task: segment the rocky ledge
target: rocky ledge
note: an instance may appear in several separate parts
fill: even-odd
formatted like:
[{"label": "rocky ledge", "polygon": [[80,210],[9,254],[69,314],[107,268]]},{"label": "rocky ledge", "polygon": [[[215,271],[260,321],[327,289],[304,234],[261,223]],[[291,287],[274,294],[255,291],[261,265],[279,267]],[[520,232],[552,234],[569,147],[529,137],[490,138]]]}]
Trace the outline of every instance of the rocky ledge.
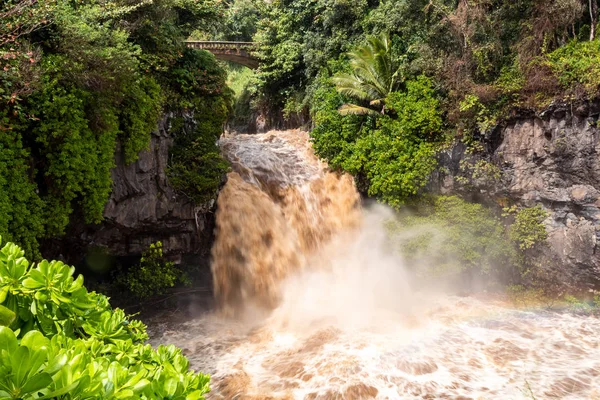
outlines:
[{"label": "rocky ledge", "polygon": [[[176,192],[169,184],[166,174],[170,149],[174,142],[174,138],[169,132],[169,116],[165,116],[152,136],[149,148],[140,153],[137,162],[127,165],[124,160],[124,155],[121,149],[117,149],[115,156],[116,167],[112,170],[113,190],[104,210],[104,221],[98,225],[87,225],[82,223],[82,218],[75,217],[65,237],[45,243],[44,254],[51,258],[58,258],[73,264],[80,264],[84,255],[98,252],[119,258],[137,258],[153,242],[162,241],[165,255],[177,263],[181,262],[190,263],[202,270],[209,271],[208,267],[214,227],[214,200],[198,207],[183,195]],[[185,121],[185,129],[193,129],[193,119],[188,117]]]},{"label": "rocky ledge", "polygon": [[438,190],[444,193],[468,193],[475,200],[503,205],[512,204],[529,207],[541,204],[548,212],[547,224],[549,250],[544,259],[552,268],[562,270],[561,276],[571,284],[581,287],[600,287],[600,252],[598,246],[600,227],[600,130],[598,123],[600,112],[600,100],[576,105],[564,104],[556,105],[539,114],[523,113],[505,122],[483,137],[484,151],[475,155],[467,154],[464,144],[458,144],[444,153],[441,158],[441,166],[434,179]]}]

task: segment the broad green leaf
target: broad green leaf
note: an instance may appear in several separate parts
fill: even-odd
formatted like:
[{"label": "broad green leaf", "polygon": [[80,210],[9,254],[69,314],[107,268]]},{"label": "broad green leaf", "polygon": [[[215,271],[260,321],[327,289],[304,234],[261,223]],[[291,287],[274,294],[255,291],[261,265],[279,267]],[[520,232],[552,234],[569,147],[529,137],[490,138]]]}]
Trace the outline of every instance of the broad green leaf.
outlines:
[{"label": "broad green leaf", "polygon": [[16,318],[16,314],[11,310],[4,306],[0,305],[0,326],[10,326]]},{"label": "broad green leaf", "polygon": [[18,346],[17,339],[13,331],[9,328],[0,325],[0,351],[5,350],[11,356],[16,350]]},{"label": "broad green leaf", "polygon": [[118,399],[128,399],[134,397],[135,393],[134,394],[133,390],[127,389],[117,392],[114,397]]},{"label": "broad green leaf", "polygon": [[68,358],[66,354],[62,353],[53,358],[48,364],[44,370],[44,372],[49,373],[47,374],[53,375],[59,371],[60,369],[64,367],[68,360]]},{"label": "broad green leaf", "polygon": [[82,381],[75,381],[75,382],[56,390],[44,396],[39,398],[38,400],[53,399],[55,399],[68,393],[71,393],[77,389],[81,382]]},{"label": "broad green leaf", "polygon": [[9,286],[5,286],[1,288],[0,289],[0,303],[4,303],[4,302],[6,299],[9,292]]},{"label": "broad green leaf", "polygon": [[186,395],[185,399],[188,400],[199,400],[204,399],[203,393],[199,390],[196,390]]},{"label": "broad green leaf", "polygon": [[13,381],[17,387],[23,385],[30,371],[29,372],[30,350],[26,347],[18,347],[15,352],[11,354],[12,377]]},{"label": "broad green leaf", "polygon": [[31,331],[24,335],[24,336],[21,340],[21,346],[26,346],[31,350],[35,350],[39,349],[43,347],[48,347],[50,344],[50,340],[43,335],[43,334],[38,331]]},{"label": "broad green leaf", "polygon": [[174,396],[177,390],[178,386],[178,380],[174,378],[170,378],[168,379],[167,379],[163,386],[165,391],[167,395],[172,396]]},{"label": "broad green leaf", "polygon": [[44,276],[40,271],[34,269],[29,272],[29,277],[23,280],[23,286],[29,289],[38,289],[46,287],[46,280]]},{"label": "broad green leaf", "polygon": [[22,388],[22,393],[31,393],[36,392],[51,385],[53,383],[52,379],[50,375],[46,373],[41,373],[36,375],[35,375],[28,379],[28,380]]}]

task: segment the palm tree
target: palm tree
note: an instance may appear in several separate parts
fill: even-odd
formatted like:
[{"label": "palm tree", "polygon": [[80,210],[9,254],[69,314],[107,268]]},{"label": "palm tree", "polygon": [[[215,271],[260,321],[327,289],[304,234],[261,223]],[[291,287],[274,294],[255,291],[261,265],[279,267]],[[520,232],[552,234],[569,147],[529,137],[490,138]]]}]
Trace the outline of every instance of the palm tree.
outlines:
[{"label": "palm tree", "polygon": [[341,106],[339,112],[343,115],[353,114],[360,115],[368,114],[377,115],[385,113],[384,99],[397,87],[400,70],[398,64],[392,61],[391,52],[391,43],[388,35],[384,34],[378,37],[372,36],[367,38],[367,44],[360,47],[354,51],[348,53],[350,64],[353,69],[352,74],[342,73],[338,74],[332,78],[338,92],[364,103],[368,103],[371,108],[349,103]]}]

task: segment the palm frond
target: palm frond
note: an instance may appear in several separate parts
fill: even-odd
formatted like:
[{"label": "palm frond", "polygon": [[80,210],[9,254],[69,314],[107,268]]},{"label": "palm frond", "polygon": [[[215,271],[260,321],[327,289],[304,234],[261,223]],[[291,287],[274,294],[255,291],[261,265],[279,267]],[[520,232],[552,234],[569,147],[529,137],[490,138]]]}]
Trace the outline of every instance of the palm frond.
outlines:
[{"label": "palm frond", "polygon": [[[397,77],[401,69],[391,58],[391,42],[388,35],[384,34],[380,36],[369,36],[366,44],[348,53],[349,61],[352,68],[352,74],[338,74],[332,80],[338,91],[340,93],[377,107],[382,106],[389,93],[395,89]],[[348,104],[339,109],[341,114],[379,114],[377,111],[353,104]]]},{"label": "palm frond", "polygon": [[371,115],[376,116],[380,115],[378,111],[365,107],[348,103],[350,104],[345,104],[340,107],[337,111],[342,115]]},{"label": "palm frond", "polygon": [[341,74],[332,78],[332,81],[336,86],[337,91],[342,94],[351,97],[358,99],[362,101],[368,101],[372,99],[372,95],[370,91],[366,88],[352,76],[348,75]]}]

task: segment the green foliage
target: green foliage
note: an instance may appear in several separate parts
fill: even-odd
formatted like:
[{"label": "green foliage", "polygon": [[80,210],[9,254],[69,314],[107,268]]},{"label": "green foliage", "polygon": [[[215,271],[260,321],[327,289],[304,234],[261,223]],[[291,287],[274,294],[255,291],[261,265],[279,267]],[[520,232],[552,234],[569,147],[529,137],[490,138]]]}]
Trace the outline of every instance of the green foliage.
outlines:
[{"label": "green foliage", "polygon": [[338,73],[332,79],[339,93],[368,104],[367,107],[354,104],[345,104],[338,110],[343,114],[371,114],[384,113],[385,109],[384,102],[391,92],[398,87],[400,70],[397,64],[392,60],[390,39],[386,34],[379,37],[369,37],[366,45],[361,46],[348,54],[350,67],[352,70],[352,74]]},{"label": "green foliage", "polygon": [[[592,97],[600,93],[594,78],[597,74],[597,40],[584,41],[594,37],[595,31],[589,28],[598,24],[598,2],[582,0],[532,0],[510,1],[466,0],[394,0],[376,1],[305,0],[301,1],[274,1],[264,5],[254,39],[262,44],[259,53],[263,63],[259,74],[258,95],[266,98],[263,102],[281,108],[291,97],[303,99],[297,104],[306,105],[313,81],[328,62],[347,57],[345,53],[372,35],[390,36],[392,52],[405,56],[392,61],[401,61],[406,76],[426,75],[433,79],[445,98],[442,103],[448,120],[460,135],[492,127],[516,107],[543,108],[554,99]],[[367,112],[369,101],[385,98],[379,95],[348,111]],[[476,98],[478,103],[468,105]],[[348,100],[358,98],[352,94]]]},{"label": "green foliage", "polygon": [[285,0],[263,3],[262,17],[259,21],[254,39],[261,44],[258,53],[263,63],[258,74],[258,86],[265,99],[265,103],[281,108],[288,98],[296,93],[304,94],[304,90],[327,64],[329,60],[337,59],[339,55],[349,50],[362,39],[361,21],[370,9],[367,1],[311,0],[289,1]]},{"label": "green foliage", "polygon": [[455,196],[440,196],[423,202],[415,213],[400,214],[399,220],[389,226],[394,237],[401,238],[403,254],[408,256],[410,265],[423,267],[426,274],[451,274],[466,270],[486,274],[506,272],[517,262],[517,255],[514,247],[505,231],[503,223],[487,209],[479,204],[469,203]]},{"label": "green foliage", "polygon": [[44,261],[31,266],[20,247],[8,242],[0,251],[0,310],[9,309],[15,317],[10,325],[0,326],[0,398],[25,400],[40,399],[203,399],[208,390],[209,376],[189,371],[189,362],[175,346],[161,346],[156,350],[143,342],[148,338],[145,326],[139,321],[131,319],[121,310],[111,308],[106,297],[86,290],[81,275],[73,279],[74,269],[58,261]]},{"label": "green foliage", "polygon": [[138,154],[149,147],[151,137],[148,133],[155,130],[162,111],[162,97],[161,88],[152,77],[140,77],[127,88],[126,95],[121,106],[120,119],[121,124],[120,129],[120,140],[122,144],[126,163],[131,163],[137,160]]},{"label": "green foliage", "polygon": [[586,93],[591,96],[597,95],[600,88],[597,77],[600,75],[600,40],[588,41],[583,42],[575,40],[570,42],[547,55],[548,63],[552,70],[556,75],[561,85],[566,89],[573,89],[579,86],[583,87]]},{"label": "green foliage", "polygon": [[254,79],[255,75],[255,71],[239,64],[231,63],[227,65],[227,80],[226,85],[232,90],[236,100],[240,98],[243,94],[245,90],[247,90],[251,83]]},{"label": "green foliage", "polygon": [[162,244],[160,241],[150,245],[149,249],[143,253],[139,263],[129,269],[128,273],[120,277],[119,282],[130,292],[138,298],[143,299],[156,295],[163,294],[168,288],[172,287],[183,278],[182,272],[175,267],[173,262],[166,261],[163,255]]},{"label": "green foliage", "polygon": [[88,223],[101,221],[104,206],[109,197],[112,186],[110,170],[114,165],[114,153],[116,140],[118,133],[118,120],[113,110],[98,105],[94,112],[102,119],[103,125],[92,130],[85,110],[93,100],[89,92],[75,89],[70,90],[57,85],[56,80],[44,84],[44,90],[34,97],[36,113],[40,116],[40,121],[32,126],[31,134],[36,140],[39,150],[44,156],[42,161],[44,176],[47,180],[45,202],[46,202],[47,234],[58,235],[63,233],[74,207],[73,202],[78,198],[83,199],[80,203]]},{"label": "green foliage", "polygon": [[481,159],[475,160],[468,158],[468,153],[467,156],[460,161],[459,166],[461,172],[460,176],[455,177],[456,181],[466,186],[474,187],[492,187],[499,182],[502,176],[502,171],[498,166],[491,162]]},{"label": "green foliage", "polygon": [[15,130],[0,133],[0,233],[5,235],[7,239],[20,242],[29,255],[38,255],[38,239],[44,234],[44,227],[43,210],[44,204],[37,192],[37,188],[32,178],[32,171],[29,164],[30,152],[24,147],[21,133]]},{"label": "green foliage", "polygon": [[261,16],[263,5],[259,2],[255,0],[231,0],[226,2],[226,9],[224,13],[224,18],[221,25],[218,30],[217,35],[219,40],[240,41],[252,41],[254,34],[256,33],[257,25]]},{"label": "green foliage", "polygon": [[331,86],[325,86],[315,92],[314,101],[320,103],[320,107],[313,109],[315,128],[311,134],[316,152],[320,157],[327,159],[332,167],[343,169],[351,173],[365,176],[369,182],[368,194],[379,196],[392,205],[397,206],[401,204],[409,197],[414,195],[425,185],[430,174],[436,166],[435,157],[437,146],[436,141],[442,128],[442,120],[437,99],[430,80],[423,76],[406,82],[405,91],[393,92],[384,100],[389,113],[379,117],[341,116],[337,111],[342,98],[335,93]]},{"label": "green foliage", "polygon": [[186,131],[181,123],[176,138],[175,145],[172,150],[172,155],[167,171],[167,175],[172,186],[196,204],[201,205],[214,198],[226,172],[230,166],[221,155],[217,145],[217,140],[222,131],[228,108],[222,99],[218,99],[213,103],[207,102],[206,107],[199,110],[210,110],[210,114],[205,114],[191,132]]},{"label": "green foliage", "polygon": [[0,326],[8,326],[12,324],[15,321],[16,317],[16,313],[6,307],[0,305]]},{"label": "green foliage", "polygon": [[543,244],[546,240],[548,235],[544,221],[548,215],[546,211],[539,205],[538,206],[527,208],[518,208],[514,206],[509,208],[504,208],[505,216],[511,215],[515,217],[510,229],[510,235],[512,239],[518,243],[521,250],[526,250],[531,249],[537,245]]},{"label": "green foliage", "polygon": [[510,285],[506,287],[506,293],[509,299],[515,306],[528,307],[533,307],[537,306],[541,303],[545,303],[551,305],[553,301],[544,294],[544,290],[542,288],[528,287],[521,285]]},{"label": "green foliage", "polygon": [[[182,52],[181,56],[173,66],[165,75],[171,91],[169,100],[174,102],[171,105],[172,108],[186,108],[195,109],[200,113],[205,110],[203,109],[205,98],[212,99],[217,99],[222,98],[225,103],[229,102],[232,95],[230,91],[225,85],[226,74],[224,70],[216,61],[213,55],[206,51],[199,51],[190,49],[186,49]],[[218,115],[222,118],[222,114],[219,109]]]},{"label": "green foliage", "polygon": [[[206,22],[217,18],[221,6],[211,1],[176,0],[124,3],[116,1],[59,2],[49,1],[11,0],[0,5],[0,15],[3,21],[0,34],[0,233],[22,245],[28,256],[39,257],[38,242],[42,239],[62,235],[76,218],[78,223],[100,223],[112,186],[110,170],[114,165],[115,148],[122,149],[126,163],[135,162],[140,151],[147,149],[165,105],[173,112],[191,112],[214,135],[218,120],[221,128],[226,116],[220,104],[229,104],[230,94],[224,91],[224,72],[209,53],[184,49],[183,41],[190,32]],[[196,146],[195,159],[213,158],[215,148]],[[217,116],[202,109],[208,104],[217,104]],[[214,194],[215,184],[206,191]],[[210,170],[208,181],[215,181]],[[212,167],[207,160],[203,166]]]},{"label": "green foliage", "polygon": [[252,121],[256,116],[253,111],[254,101],[256,76],[255,71],[238,64],[231,63],[227,65],[228,76],[227,74],[227,86],[233,91],[233,103],[232,110],[229,116],[227,123],[230,128],[237,131],[242,132],[246,131],[256,121]]},{"label": "green foliage", "polygon": [[231,108],[233,94],[230,89],[225,87],[225,72],[216,62],[213,55],[207,52],[187,51],[176,68],[171,73],[172,92],[178,95],[178,107],[186,109],[193,113],[195,124],[191,129],[184,126],[183,116],[172,121],[171,133],[175,135],[175,145],[171,151],[171,157],[167,172],[170,182],[174,188],[198,205],[204,204],[215,197],[224,175],[228,169],[228,164],[220,154],[216,143],[223,129]]},{"label": "green foliage", "polygon": [[475,124],[479,132],[487,132],[497,124],[497,116],[484,104],[480,100],[476,95],[469,94],[459,103],[459,110],[463,115],[467,114]]},{"label": "green foliage", "polygon": [[519,93],[523,88],[526,82],[526,79],[521,69],[517,59],[512,63],[514,64],[506,65],[502,68],[499,76],[495,82],[495,86],[499,89],[502,94],[508,94]]}]

